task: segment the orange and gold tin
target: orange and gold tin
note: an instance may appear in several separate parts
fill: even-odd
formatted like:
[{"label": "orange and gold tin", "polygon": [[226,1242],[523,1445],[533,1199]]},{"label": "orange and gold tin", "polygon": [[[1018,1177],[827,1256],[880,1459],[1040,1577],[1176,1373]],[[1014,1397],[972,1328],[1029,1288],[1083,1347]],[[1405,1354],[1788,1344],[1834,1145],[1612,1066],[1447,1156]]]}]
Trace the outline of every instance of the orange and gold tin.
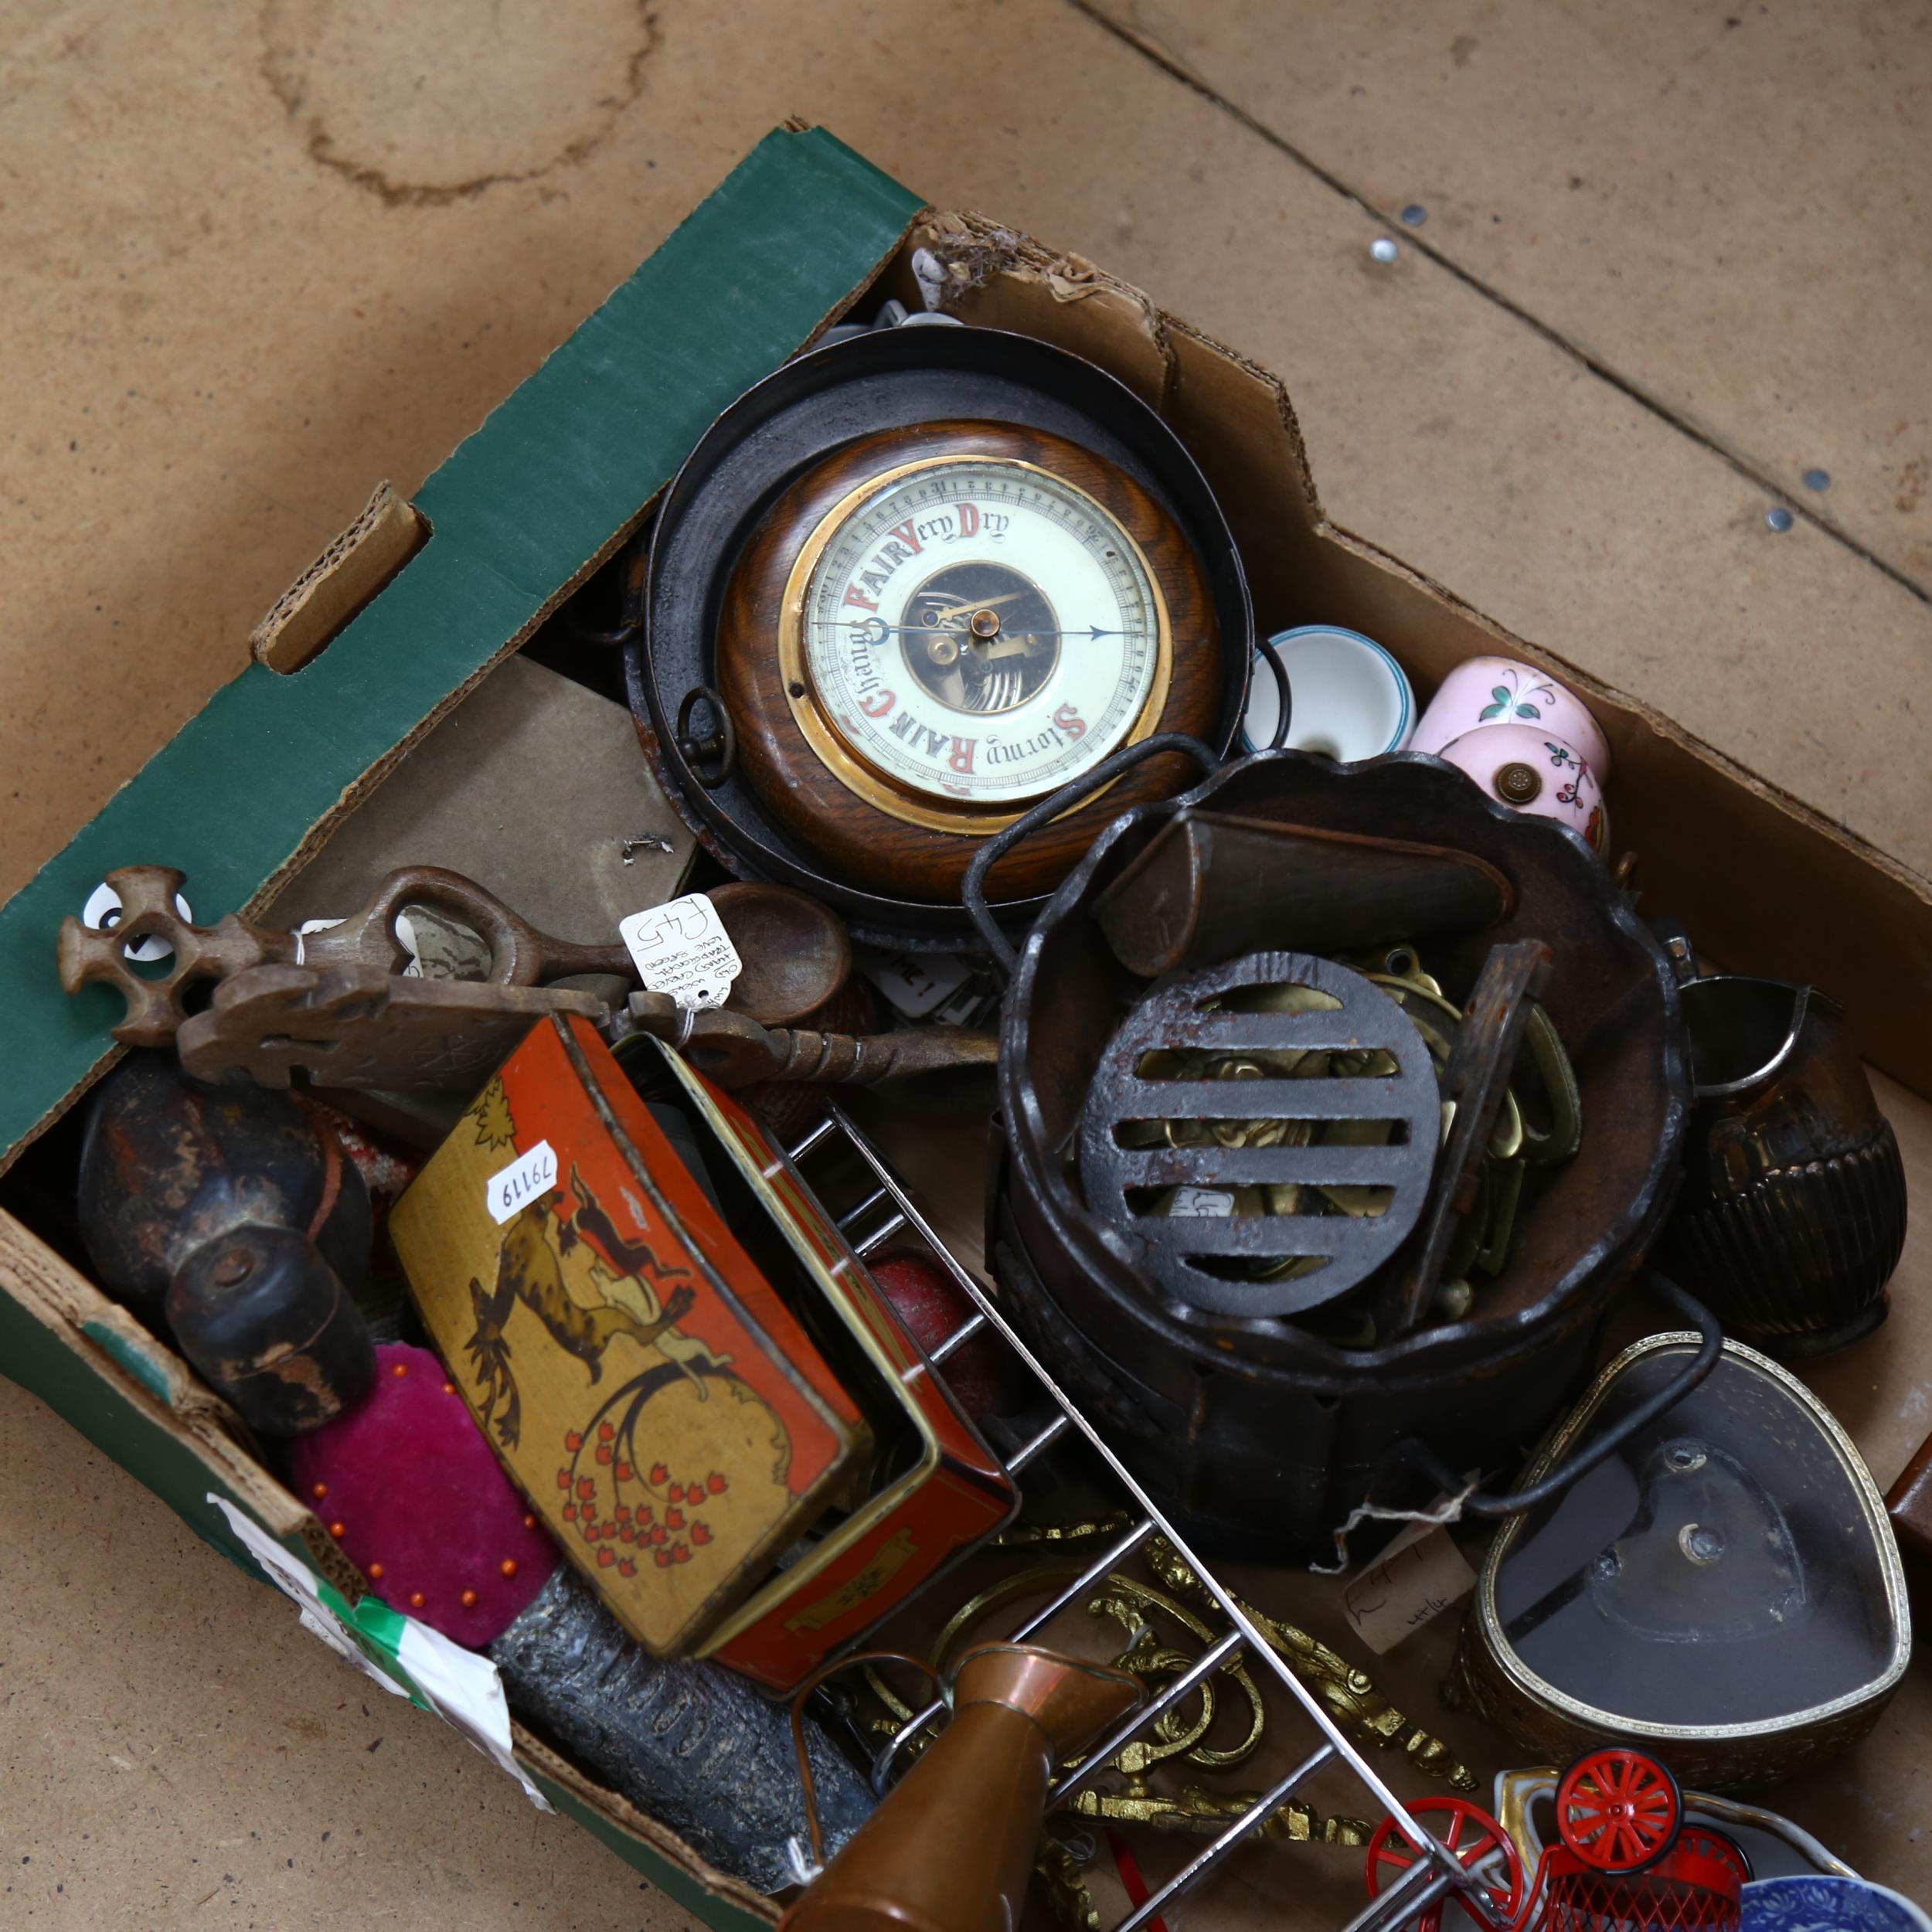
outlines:
[{"label": "orange and gold tin", "polygon": [[768,1134],[747,1114],[653,1039],[633,1036],[615,1056],[583,1019],[559,1015],[538,1026],[505,1063],[393,1210],[390,1231],[430,1335],[506,1467],[623,1626],[653,1654],[709,1656],[777,1692],[787,1692],[1015,1513],[1018,1493],[868,1272]]},{"label": "orange and gold tin", "polygon": [[871,1456],[872,1431],[842,1379],[734,1235],[587,1021],[561,1015],[539,1024],[490,1082],[392,1211],[389,1229],[423,1319],[451,1375],[509,1471],[626,1630],[655,1655],[688,1654],[709,1636]]}]

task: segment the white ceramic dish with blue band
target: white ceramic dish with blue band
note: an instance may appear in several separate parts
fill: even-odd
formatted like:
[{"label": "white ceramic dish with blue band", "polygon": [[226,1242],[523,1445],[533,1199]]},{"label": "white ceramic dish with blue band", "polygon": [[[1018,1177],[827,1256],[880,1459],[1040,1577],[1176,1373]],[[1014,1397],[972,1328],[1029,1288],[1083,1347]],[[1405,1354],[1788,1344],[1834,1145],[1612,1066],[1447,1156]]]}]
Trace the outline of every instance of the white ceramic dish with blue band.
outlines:
[{"label": "white ceramic dish with blue band", "polygon": [[1278,690],[1261,654],[1271,654],[1288,680],[1291,696],[1291,727],[1285,741],[1288,747],[1321,753],[1342,763],[1354,763],[1403,749],[1413,733],[1417,709],[1413,689],[1398,662],[1384,648],[1361,633],[1334,625],[1306,625],[1276,633],[1259,648],[1242,733],[1243,750],[1254,751],[1273,743],[1279,719]]},{"label": "white ceramic dish with blue band", "polygon": [[1866,1879],[1820,1875],[1780,1877],[1754,1882],[1743,1887],[1741,1932],[1932,1932],[1932,1918],[1904,1895]]}]

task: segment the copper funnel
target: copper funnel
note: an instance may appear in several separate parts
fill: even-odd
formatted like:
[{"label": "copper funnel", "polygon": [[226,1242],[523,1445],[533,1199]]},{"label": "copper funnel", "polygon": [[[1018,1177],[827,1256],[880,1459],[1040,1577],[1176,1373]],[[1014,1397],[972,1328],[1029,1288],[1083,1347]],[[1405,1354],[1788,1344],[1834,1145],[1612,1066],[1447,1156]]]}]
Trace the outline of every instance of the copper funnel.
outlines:
[{"label": "copper funnel", "polygon": [[780,1923],[780,1932],[1009,1932],[1019,1920],[1055,1764],[1098,1738],[1142,1700],[1142,1687],[1129,1675],[1024,1645],[995,1643],[969,1652],[954,1676],[953,1716],[945,1730]]}]

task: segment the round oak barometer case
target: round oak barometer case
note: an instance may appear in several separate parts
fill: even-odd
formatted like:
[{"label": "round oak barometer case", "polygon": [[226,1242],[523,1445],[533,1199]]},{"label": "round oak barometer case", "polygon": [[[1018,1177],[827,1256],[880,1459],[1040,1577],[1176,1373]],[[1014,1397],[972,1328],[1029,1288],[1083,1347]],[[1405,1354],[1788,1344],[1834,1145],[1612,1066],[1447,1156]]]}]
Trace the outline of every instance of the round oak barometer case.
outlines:
[{"label": "round oak barometer case", "polygon": [[[876,329],[800,355],[742,395],[701,438],[664,496],[641,581],[642,629],[626,646],[626,685],[643,742],[668,792],[708,849],[738,875],[791,884],[835,906],[858,936],[890,945],[971,946],[960,886],[983,841],[1117,752],[1155,733],[1182,732],[1225,753],[1244,706],[1253,626],[1242,566],[1218,503],[1175,433],[1132,391],[1092,363],[1036,338],[985,328]],[[1106,822],[1128,805],[1172,795],[1199,776],[1190,759],[1163,752],[1056,818],[1002,859],[988,882],[995,917],[1019,933]]]},{"label": "round oak barometer case", "polygon": [[[1006,423],[936,422],[860,438],[815,466],[786,490],[747,547],[726,589],[717,638],[718,688],[731,713],[746,781],[794,835],[844,868],[915,893],[954,895],[977,842],[1124,746],[1162,729],[1205,735],[1219,709],[1221,679],[1213,611],[1198,563],[1173,521],[1132,478],[1065,437]],[[1042,889],[1081,849],[1049,829],[1002,869],[1002,890]]]}]

